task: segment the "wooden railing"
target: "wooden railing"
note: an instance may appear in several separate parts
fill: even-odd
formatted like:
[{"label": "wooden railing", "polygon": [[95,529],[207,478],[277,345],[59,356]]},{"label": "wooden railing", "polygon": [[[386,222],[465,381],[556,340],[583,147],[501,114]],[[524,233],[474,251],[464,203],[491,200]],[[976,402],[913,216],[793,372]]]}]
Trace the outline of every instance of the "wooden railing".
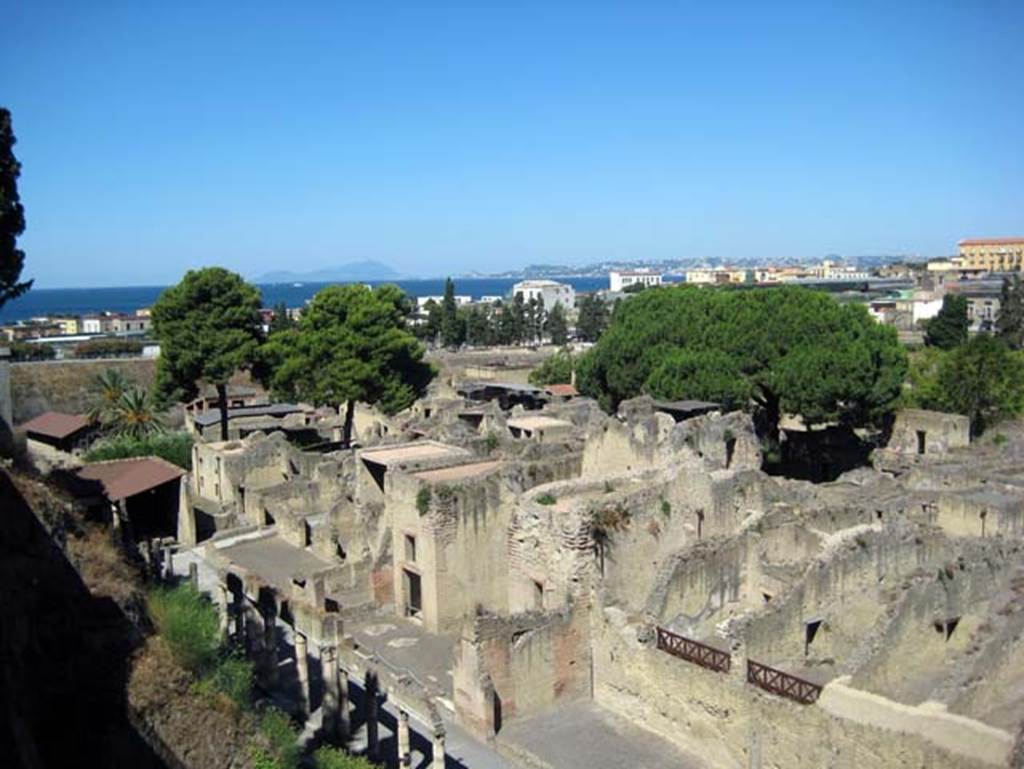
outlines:
[{"label": "wooden railing", "polygon": [[680,658],[709,669],[720,672],[726,672],[730,669],[731,657],[729,653],[674,633],[663,628],[657,626],[657,648]]},{"label": "wooden railing", "polygon": [[812,704],[816,702],[822,690],[822,686],[748,659],[747,664],[747,681],[767,691],[793,700],[803,704]]}]

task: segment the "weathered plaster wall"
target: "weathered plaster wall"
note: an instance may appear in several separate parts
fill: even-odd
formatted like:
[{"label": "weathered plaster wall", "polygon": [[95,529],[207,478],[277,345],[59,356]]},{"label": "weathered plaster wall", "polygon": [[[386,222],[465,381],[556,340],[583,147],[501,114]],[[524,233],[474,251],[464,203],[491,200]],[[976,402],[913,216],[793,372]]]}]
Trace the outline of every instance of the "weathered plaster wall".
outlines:
[{"label": "weathered plaster wall", "polygon": [[708,671],[637,641],[637,626],[629,624],[625,616],[611,608],[593,625],[594,701],[665,738],[713,769],[774,769],[778,767],[827,767],[831,769],[975,769],[990,765],[972,755],[958,754],[927,738],[932,734],[932,720],[922,725],[908,718],[898,724],[867,720],[858,711],[833,715],[817,705],[802,705],[771,695],[744,682],[742,668],[725,674]]}]

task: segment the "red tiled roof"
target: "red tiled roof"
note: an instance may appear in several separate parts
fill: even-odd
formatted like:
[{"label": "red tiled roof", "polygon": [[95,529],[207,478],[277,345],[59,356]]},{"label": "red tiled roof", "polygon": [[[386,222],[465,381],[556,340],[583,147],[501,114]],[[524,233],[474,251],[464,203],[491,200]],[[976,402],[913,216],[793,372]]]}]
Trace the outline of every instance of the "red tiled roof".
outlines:
[{"label": "red tiled roof", "polygon": [[90,422],[86,417],[79,415],[73,415],[57,412],[46,412],[21,425],[26,432],[30,432],[60,440],[65,438],[89,426]]},{"label": "red tiled roof", "polygon": [[84,480],[100,482],[107,498],[113,501],[127,498],[154,488],[184,475],[184,470],[159,457],[152,456],[91,463],[78,470],[77,475]]},{"label": "red tiled roof", "polygon": [[562,397],[572,397],[578,395],[577,389],[571,384],[551,384],[546,386],[546,391],[552,395]]},{"label": "red tiled roof", "polygon": [[1008,245],[1024,243],[1024,237],[1019,237],[1015,238],[999,238],[977,239],[967,239],[959,241],[959,246],[997,245]]}]

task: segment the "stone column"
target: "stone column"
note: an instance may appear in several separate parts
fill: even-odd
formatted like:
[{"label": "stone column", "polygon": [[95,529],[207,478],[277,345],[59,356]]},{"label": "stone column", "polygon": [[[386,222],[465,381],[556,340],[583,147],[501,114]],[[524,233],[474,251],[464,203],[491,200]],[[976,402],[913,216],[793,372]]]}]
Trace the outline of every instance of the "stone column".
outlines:
[{"label": "stone column", "polygon": [[349,677],[347,671],[339,666],[338,675],[338,715],[337,730],[339,739],[344,740],[348,738],[350,731],[349,704]]},{"label": "stone column", "polygon": [[436,731],[433,736],[432,749],[432,760],[431,765],[432,769],[444,769],[445,765],[445,733],[442,731]]},{"label": "stone column", "polygon": [[366,716],[367,757],[371,762],[376,761],[378,752],[378,689],[376,675],[368,671],[365,678]]},{"label": "stone column", "polygon": [[339,730],[339,693],[336,648],[329,645],[321,646],[320,653],[323,687],[322,718],[323,729],[328,739],[337,739]]},{"label": "stone column", "polygon": [[307,649],[307,638],[296,630],[294,637],[295,664],[299,687],[300,706],[304,714],[308,715],[310,711],[310,699],[309,676]]},{"label": "stone column", "polygon": [[244,636],[247,654],[258,665],[262,657],[263,635],[261,624],[257,619],[258,611],[243,595],[241,611],[244,615]]},{"label": "stone column", "polygon": [[169,582],[173,580],[174,574],[173,549],[169,546],[164,548],[164,579]]},{"label": "stone column", "polygon": [[277,683],[278,663],[277,643],[276,606],[271,602],[261,606],[260,612],[263,620],[263,644],[265,676],[268,686],[273,686]]},{"label": "stone column", "polygon": [[230,610],[232,597],[227,587],[223,582],[218,582],[219,601],[218,605],[219,611],[219,630],[221,639],[226,642],[228,640],[230,632]]},{"label": "stone column", "polygon": [[398,758],[400,766],[408,767],[411,763],[410,738],[409,725],[409,714],[403,709],[399,709],[397,729]]}]

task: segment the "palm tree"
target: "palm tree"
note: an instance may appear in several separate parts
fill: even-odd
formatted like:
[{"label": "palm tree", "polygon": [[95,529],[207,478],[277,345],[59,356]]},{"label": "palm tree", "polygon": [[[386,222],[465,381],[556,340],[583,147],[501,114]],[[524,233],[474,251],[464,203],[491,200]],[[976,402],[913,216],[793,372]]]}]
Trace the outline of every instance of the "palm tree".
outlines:
[{"label": "palm tree", "polygon": [[163,422],[155,406],[153,398],[148,391],[135,387],[124,390],[121,396],[108,413],[104,423],[109,432],[114,435],[139,439],[164,431]]},{"label": "palm tree", "polygon": [[589,525],[589,534],[599,561],[599,570],[602,577],[605,572],[605,560],[613,544],[613,534],[625,530],[630,524],[631,516],[630,511],[620,505],[609,505],[595,511]]},{"label": "palm tree", "polygon": [[91,421],[102,424],[106,423],[123,396],[129,388],[129,381],[120,370],[108,369],[95,377],[92,385],[91,404],[87,414]]}]

